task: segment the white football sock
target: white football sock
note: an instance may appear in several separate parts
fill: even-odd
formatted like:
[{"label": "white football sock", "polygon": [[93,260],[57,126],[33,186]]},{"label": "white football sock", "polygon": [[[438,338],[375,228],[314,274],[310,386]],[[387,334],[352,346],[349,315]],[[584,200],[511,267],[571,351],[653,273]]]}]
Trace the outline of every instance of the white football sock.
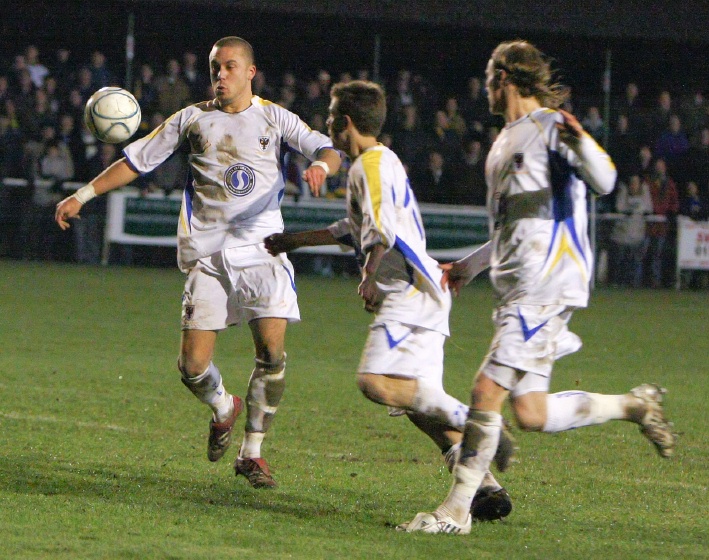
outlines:
[{"label": "white football sock", "polygon": [[256,365],[250,378],[246,396],[247,410],[246,429],[240,452],[240,458],[261,458],[261,445],[273,419],[285,388],[285,354],[279,362],[271,363],[256,359]]},{"label": "white football sock", "polygon": [[461,454],[453,472],[455,480],[449,494],[436,511],[441,514],[448,515],[461,524],[465,523],[469,514],[472,501],[476,492],[489,471],[489,467],[497,448],[502,422],[502,416],[498,413],[471,409],[469,419],[466,423]]},{"label": "white football sock", "polygon": [[601,424],[611,420],[625,419],[626,415],[624,404],[625,395],[608,395],[575,391],[566,391],[547,395],[547,418],[543,430],[545,432],[559,432],[585,426]]},{"label": "white football sock", "polygon": [[266,434],[262,432],[246,432],[238,455],[242,458],[257,458],[261,457],[261,445]]},{"label": "white football sock", "polygon": [[421,379],[417,379],[417,389],[411,407],[413,411],[420,413],[443,424],[450,426],[460,431],[464,430],[469,411],[469,407],[445,392],[440,383],[434,383]]},{"label": "white football sock", "polygon": [[205,372],[196,377],[189,377],[185,375],[183,370],[182,380],[183,384],[202,402],[206,404],[212,409],[215,422],[221,422],[229,418],[233,411],[233,399],[225,389],[223,384],[222,377],[218,369],[211,361]]}]

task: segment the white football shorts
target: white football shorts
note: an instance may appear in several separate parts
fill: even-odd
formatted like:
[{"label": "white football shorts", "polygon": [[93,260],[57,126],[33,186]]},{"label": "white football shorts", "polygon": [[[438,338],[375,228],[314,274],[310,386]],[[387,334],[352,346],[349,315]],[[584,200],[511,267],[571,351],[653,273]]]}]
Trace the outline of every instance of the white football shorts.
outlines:
[{"label": "white football shorts", "polygon": [[226,249],[200,259],[187,275],[182,302],[182,330],[220,330],[259,318],[284,318],[291,322],[300,321],[293,266],[284,254],[274,257],[267,252],[262,242],[254,245]]},{"label": "white football shorts", "polygon": [[386,374],[412,378],[425,378],[442,384],[443,372],[445,335],[436,331],[395,322],[379,323],[371,325],[358,368],[358,373]]},{"label": "white football shorts", "polygon": [[498,308],[493,312],[493,321],[495,325],[495,335],[480,370],[488,377],[517,396],[533,391],[541,391],[548,392],[553,365],[556,360],[579,350],[582,345],[580,338],[568,330],[568,324],[575,308],[562,305],[551,305],[545,306],[512,304]]}]

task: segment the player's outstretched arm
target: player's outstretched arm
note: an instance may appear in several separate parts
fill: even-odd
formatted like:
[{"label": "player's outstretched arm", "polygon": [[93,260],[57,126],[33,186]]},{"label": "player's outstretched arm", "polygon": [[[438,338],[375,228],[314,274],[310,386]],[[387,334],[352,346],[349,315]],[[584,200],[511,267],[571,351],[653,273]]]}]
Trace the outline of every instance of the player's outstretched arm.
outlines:
[{"label": "player's outstretched arm", "polygon": [[455,262],[439,264],[439,267],[444,271],[441,280],[441,285],[445,290],[448,286],[457,297],[461,288],[469,283],[476,276],[481,272],[489,267],[492,247],[491,242],[488,242],[483,245],[465,257]]},{"label": "player's outstretched arm", "polygon": [[341,162],[341,158],[338,152],[331,148],[325,148],[320,151],[318,155],[318,159],[309,167],[304,171],[302,177],[308,184],[312,194],[316,197],[320,195],[320,191],[322,186],[326,180],[327,176],[334,175],[339,169]]},{"label": "player's outstretched arm", "polygon": [[304,246],[316,246],[337,244],[338,242],[331,232],[326,228],[321,230],[313,230],[295,233],[278,233],[267,236],[264,240],[265,247],[270,254],[274,256],[284,252],[288,252]]},{"label": "player's outstretched arm", "polygon": [[113,163],[93,180],[70,196],[64,199],[57,204],[55,212],[55,220],[61,229],[66,231],[70,226],[69,219],[78,218],[82,206],[93,198],[134,181],[140,175],[128,164],[127,159],[123,158]]}]

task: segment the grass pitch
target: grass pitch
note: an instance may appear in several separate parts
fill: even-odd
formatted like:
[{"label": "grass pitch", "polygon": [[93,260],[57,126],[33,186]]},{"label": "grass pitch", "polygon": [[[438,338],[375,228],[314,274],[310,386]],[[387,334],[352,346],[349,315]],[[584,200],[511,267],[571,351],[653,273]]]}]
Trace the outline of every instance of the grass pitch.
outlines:
[{"label": "grass pitch", "polygon": [[[252,490],[231,468],[243,425],[240,417],[236,444],[219,464],[208,463],[205,450],[209,412],[182,387],[175,367],[182,277],[177,270],[110,268],[0,261],[0,528],[0,559],[282,559],[507,558],[699,559],[709,557],[709,442],[707,426],[709,393],[709,295],[705,292],[597,290],[588,309],[577,313],[570,327],[584,339],[584,350],[557,363],[551,390],[580,389],[607,393],[624,392],[643,381],[659,382],[669,389],[667,411],[682,435],[675,459],[662,461],[634,425],[619,422],[553,435],[519,433],[520,462],[500,478],[514,499],[514,512],[503,522],[476,525],[469,537],[399,534],[391,527],[437,505],[447,494],[451,480],[435,447],[402,418],[388,418],[384,408],[368,402],[356,390],[354,375],[369,319],[357,297],[355,279],[298,277],[302,322],[288,330],[287,392],[263,448],[280,486],[274,490]],[[451,337],[446,348],[446,388],[463,401],[491,337],[492,293],[483,278],[467,288],[454,304]],[[253,360],[248,328],[237,328],[220,335],[216,358],[228,389],[243,396]]]}]

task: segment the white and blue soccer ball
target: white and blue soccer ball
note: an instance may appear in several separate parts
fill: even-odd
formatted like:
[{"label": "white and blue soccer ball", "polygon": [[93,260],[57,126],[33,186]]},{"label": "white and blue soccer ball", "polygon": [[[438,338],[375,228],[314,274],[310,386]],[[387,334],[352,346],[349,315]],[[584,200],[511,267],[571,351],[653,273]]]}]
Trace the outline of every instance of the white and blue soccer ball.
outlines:
[{"label": "white and blue soccer ball", "polygon": [[131,138],[140,126],[141,118],[141,110],[136,98],[127,90],[117,87],[104,87],[95,92],[88,100],[84,112],[84,117],[86,125],[91,132],[99,141],[112,144],[121,143]]}]

